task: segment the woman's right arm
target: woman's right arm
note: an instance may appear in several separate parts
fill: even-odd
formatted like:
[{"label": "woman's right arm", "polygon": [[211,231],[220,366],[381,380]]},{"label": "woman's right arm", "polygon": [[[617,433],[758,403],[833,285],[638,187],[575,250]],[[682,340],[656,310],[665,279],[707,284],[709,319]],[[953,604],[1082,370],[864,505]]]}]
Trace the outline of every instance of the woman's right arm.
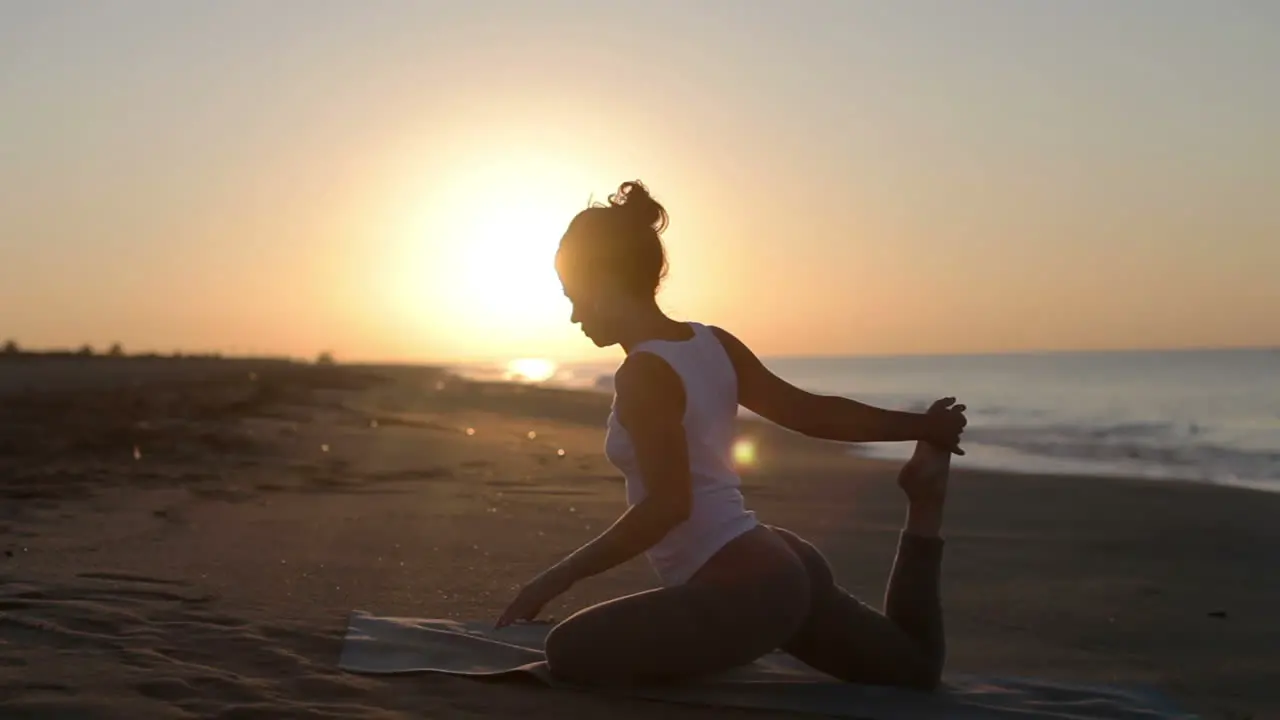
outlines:
[{"label": "woman's right arm", "polygon": [[753,412],[781,426],[810,437],[842,442],[871,442],[926,441],[950,448],[959,455],[964,453],[958,448],[959,436],[965,422],[959,413],[952,423],[927,414],[882,409],[842,397],[810,393],[789,383],[770,371],[748,347],[729,332],[717,327],[713,329],[730,358],[738,377],[739,403]]}]

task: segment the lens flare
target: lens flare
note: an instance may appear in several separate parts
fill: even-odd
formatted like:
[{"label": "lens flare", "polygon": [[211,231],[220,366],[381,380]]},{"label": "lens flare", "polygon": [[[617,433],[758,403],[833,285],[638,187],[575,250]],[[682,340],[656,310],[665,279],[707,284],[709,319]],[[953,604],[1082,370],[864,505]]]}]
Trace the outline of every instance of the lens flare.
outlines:
[{"label": "lens flare", "polygon": [[734,464],[740,467],[752,467],[756,465],[758,461],[756,445],[754,441],[748,438],[740,438],[732,445],[732,456]]}]

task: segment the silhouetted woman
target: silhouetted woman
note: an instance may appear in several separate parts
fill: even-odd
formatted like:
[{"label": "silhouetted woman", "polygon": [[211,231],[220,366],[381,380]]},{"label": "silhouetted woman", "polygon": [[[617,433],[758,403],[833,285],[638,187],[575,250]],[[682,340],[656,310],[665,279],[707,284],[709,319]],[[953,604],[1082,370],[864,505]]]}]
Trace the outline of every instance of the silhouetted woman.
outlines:
[{"label": "silhouetted woman", "polygon": [[[965,408],[946,397],[924,413],[887,411],[839,397],[810,394],[773,375],[743,343],[723,329],[673,320],[660,311],[654,296],[667,267],[660,235],[667,225],[667,213],[639,181],[623,184],[606,205],[591,206],[574,217],[560,243],[555,261],[565,294],[574,306],[571,319],[600,348],[620,343],[628,355],[615,374],[615,400],[607,425],[606,454],[625,476],[629,509],[605,532],[527,584],[499,619],[498,626],[535,618],[545,604],[578,582],[646,553],[663,587],[610,601],[576,613],[550,631],[545,648],[549,671],[562,679],[592,685],[615,686],[688,679],[744,665],[779,647],[818,670],[847,681],[931,689],[938,684],[945,654],[939,584],[942,544],[939,532],[951,452],[958,453]],[[828,562],[815,547],[787,530],[763,525],[746,509],[730,456],[739,404],[790,430],[817,438],[849,442],[917,441],[916,452],[898,475],[910,507],[886,593],[883,615],[836,586]]]}]

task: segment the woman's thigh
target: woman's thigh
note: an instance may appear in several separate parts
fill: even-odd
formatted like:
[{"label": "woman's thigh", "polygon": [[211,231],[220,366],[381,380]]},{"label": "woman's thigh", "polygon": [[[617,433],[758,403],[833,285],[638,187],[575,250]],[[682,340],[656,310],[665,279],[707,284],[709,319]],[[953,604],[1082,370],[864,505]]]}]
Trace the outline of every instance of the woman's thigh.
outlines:
[{"label": "woman's thigh", "polygon": [[[546,641],[546,658],[552,674],[564,680],[596,685],[620,685],[673,681],[707,675],[749,663],[782,645],[801,625],[809,607],[807,576],[794,557],[773,559],[765,555],[751,574],[738,581],[699,582],[697,578],[682,586],[658,589],[619,598],[580,611],[553,629]],[[731,560],[723,558],[719,571]]]},{"label": "woman's thigh", "polygon": [[816,603],[810,615],[799,631],[782,645],[782,649],[813,668],[846,682],[931,689],[938,683],[938,671],[933,668],[923,652],[903,630],[889,618],[837,586]]}]

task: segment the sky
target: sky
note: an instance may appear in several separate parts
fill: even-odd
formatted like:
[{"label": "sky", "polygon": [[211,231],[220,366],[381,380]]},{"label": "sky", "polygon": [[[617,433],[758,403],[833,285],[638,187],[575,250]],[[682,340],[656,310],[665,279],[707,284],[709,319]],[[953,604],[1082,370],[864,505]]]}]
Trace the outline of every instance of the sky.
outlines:
[{"label": "sky", "polygon": [[551,264],[556,242],[573,214],[626,180],[642,179],[668,207],[671,272],[659,301],[674,316],[727,327],[763,355],[895,354],[1280,345],[1280,3],[1219,0],[946,1],[656,0],[634,3],[257,0],[0,0],[0,335],[30,347],[123,344],[129,350],[181,350],[427,362],[529,357],[583,359],[603,356],[573,327]]}]

